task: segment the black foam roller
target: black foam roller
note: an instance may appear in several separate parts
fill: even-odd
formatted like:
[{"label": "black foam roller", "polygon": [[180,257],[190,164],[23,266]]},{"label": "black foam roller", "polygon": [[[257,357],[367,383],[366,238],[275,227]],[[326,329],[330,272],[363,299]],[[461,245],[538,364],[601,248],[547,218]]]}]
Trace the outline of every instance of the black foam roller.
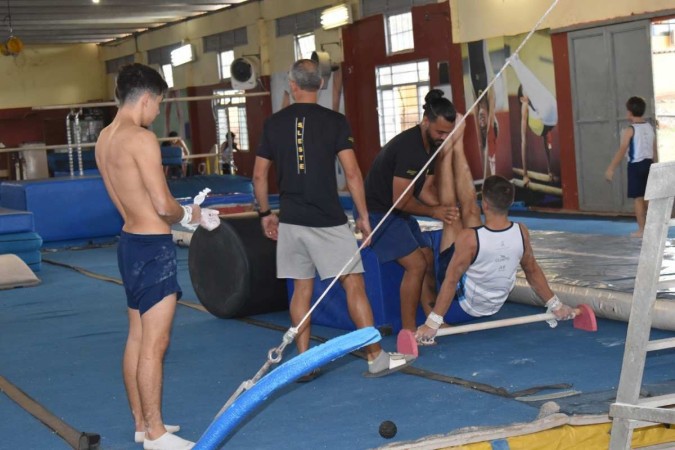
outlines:
[{"label": "black foam roller", "polygon": [[262,232],[260,221],[257,217],[221,219],[221,225],[212,232],[199,227],[195,232],[191,240],[188,259],[190,275],[194,290],[203,306],[212,314],[220,318],[234,318],[288,309],[288,297],[285,280],[276,279],[276,242],[266,238]]}]

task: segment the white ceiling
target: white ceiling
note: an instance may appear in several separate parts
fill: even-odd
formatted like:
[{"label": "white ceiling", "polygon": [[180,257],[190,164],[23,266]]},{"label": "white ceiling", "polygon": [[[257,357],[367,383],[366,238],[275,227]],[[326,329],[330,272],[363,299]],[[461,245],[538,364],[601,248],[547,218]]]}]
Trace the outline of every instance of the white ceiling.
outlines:
[{"label": "white ceiling", "polygon": [[6,39],[10,34],[8,7],[11,14],[11,24],[14,36],[18,37],[25,43],[36,44],[87,43],[101,43],[195,16],[219,10],[244,1],[234,0],[207,1],[203,0],[181,1],[167,0],[99,0],[98,5],[89,0],[0,0],[0,40]]}]

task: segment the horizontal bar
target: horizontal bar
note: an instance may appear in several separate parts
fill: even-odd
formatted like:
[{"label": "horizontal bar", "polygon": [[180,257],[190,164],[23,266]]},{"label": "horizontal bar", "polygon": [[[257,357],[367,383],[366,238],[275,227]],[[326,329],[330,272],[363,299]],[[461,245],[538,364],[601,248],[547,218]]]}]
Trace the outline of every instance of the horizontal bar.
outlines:
[{"label": "horizontal bar", "polygon": [[555,319],[555,315],[552,313],[543,313],[541,314],[531,315],[519,317],[488,321],[486,322],[443,328],[438,329],[437,336],[444,336],[465,333],[509,326],[539,322]]},{"label": "horizontal bar", "polygon": [[[532,171],[528,171],[527,176],[532,179],[545,182],[553,182],[551,175]],[[522,177],[524,172],[523,169],[514,167],[512,167],[513,172]]]},{"label": "horizontal bar", "polygon": [[528,183],[526,187],[523,180],[517,179],[512,179],[511,182],[515,186],[528,189],[535,191],[547,193],[560,196],[562,195],[562,189],[557,187],[550,186],[532,182]]},{"label": "horizontal bar", "polygon": [[[252,97],[267,96],[271,93],[266,91],[264,92],[257,92],[240,94],[224,95],[217,95],[201,96],[166,98],[162,101],[168,103],[174,102],[212,100],[229,98]],[[98,102],[74,104],[53,105],[47,106],[38,106],[32,107],[32,110],[43,110],[66,109],[72,109],[87,108],[109,106],[117,106],[117,102],[112,101],[106,102]]]},{"label": "horizontal bar", "polygon": [[[22,147],[0,148],[0,154],[5,153],[27,151],[52,150],[61,149],[68,149],[68,144],[55,144],[53,145],[28,146]],[[72,148],[75,152],[78,148],[86,149],[95,147],[96,143],[82,143],[78,144],[72,143],[70,148]],[[187,149],[187,146],[182,139],[174,137],[164,137],[162,138],[157,138],[158,142],[163,142],[180,140]],[[200,157],[211,156],[211,154],[200,154]]]}]

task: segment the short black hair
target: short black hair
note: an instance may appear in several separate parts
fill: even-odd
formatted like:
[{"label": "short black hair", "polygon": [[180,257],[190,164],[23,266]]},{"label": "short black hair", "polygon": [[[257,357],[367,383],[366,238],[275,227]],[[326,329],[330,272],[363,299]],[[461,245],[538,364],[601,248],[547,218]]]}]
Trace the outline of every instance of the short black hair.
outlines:
[{"label": "short black hair", "polygon": [[168,135],[168,137],[177,137],[179,136],[178,132],[174,131],[170,131]]},{"label": "short black hair", "polygon": [[642,117],[646,110],[646,102],[642,97],[634,96],[628,99],[626,103],[626,107],[629,112],[635,117]]},{"label": "short black hair", "polygon": [[429,121],[434,122],[436,121],[438,117],[442,117],[450,123],[454,123],[457,115],[456,109],[450,100],[444,97],[444,91],[437,89],[432,89],[425,97],[425,103],[423,107],[424,111],[424,116],[428,118]]},{"label": "short black hair", "polygon": [[137,63],[133,63],[122,67],[119,71],[116,80],[115,96],[120,106],[128,102],[134,102],[145,92],[149,92],[157,96],[165,95],[168,90],[168,86],[166,82],[156,70],[148,66]]},{"label": "short black hair", "polygon": [[513,185],[504,177],[497,175],[492,175],[484,180],[482,191],[482,195],[483,201],[487,201],[492,209],[501,214],[508,214],[508,211],[514,200],[515,189]]}]

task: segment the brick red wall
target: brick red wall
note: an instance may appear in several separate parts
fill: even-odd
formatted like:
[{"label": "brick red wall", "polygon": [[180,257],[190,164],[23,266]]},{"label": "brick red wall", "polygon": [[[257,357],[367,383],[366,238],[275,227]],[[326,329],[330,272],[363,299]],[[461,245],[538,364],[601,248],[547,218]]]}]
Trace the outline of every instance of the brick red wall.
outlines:
[{"label": "brick red wall", "polygon": [[557,128],[560,147],[560,159],[561,183],[563,190],[563,209],[579,210],[575,149],[574,126],[569,59],[567,33],[551,34],[552,50],[554,63],[556,94],[558,106],[558,123]]},{"label": "brick red wall", "polygon": [[[384,22],[382,15],[368,17],[342,29],[344,49],[343,77],[346,115],[354,132],[356,153],[362,172],[366,174],[380,149],[376,89],[375,70],[377,66],[427,59],[430,67],[430,86],[439,85],[438,63],[448,62],[453,101],[460,112],[465,110],[465,103],[461,54],[461,46],[452,43],[449,3],[445,2],[417,7],[412,9],[414,40],[415,45],[414,50],[390,55],[386,55],[386,46]],[[467,123],[467,139],[471,139],[470,132],[474,127],[472,123]]]}]

